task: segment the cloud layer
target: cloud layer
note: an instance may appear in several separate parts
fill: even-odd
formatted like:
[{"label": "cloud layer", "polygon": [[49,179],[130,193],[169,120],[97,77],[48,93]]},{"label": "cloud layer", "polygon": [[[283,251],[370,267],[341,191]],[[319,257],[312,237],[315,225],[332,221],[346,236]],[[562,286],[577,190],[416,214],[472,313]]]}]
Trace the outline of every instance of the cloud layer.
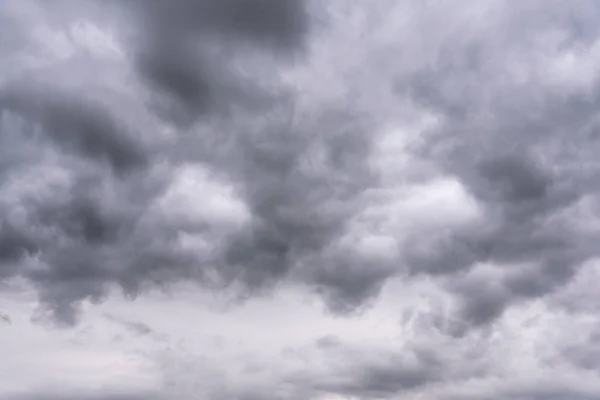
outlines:
[{"label": "cloud layer", "polygon": [[[313,338],[299,350],[314,368],[287,366],[267,373],[223,393],[228,378],[205,393],[205,398],[403,398],[426,393],[437,398],[592,398],[600,389],[576,377],[594,377],[599,344],[594,335],[570,344],[555,338],[554,367],[569,376],[553,384],[554,369],[536,371],[528,381],[506,372],[513,361],[494,347],[499,340],[510,351],[511,321],[541,306],[551,323],[592,316],[593,290],[582,287],[597,258],[597,161],[600,43],[598,34],[599,8],[592,1],[472,1],[458,6],[451,2],[370,2],[267,0],[134,1],[105,3],[60,1],[52,8],[42,1],[14,1],[0,5],[0,216],[0,292],[12,297],[12,285],[24,285],[36,296],[38,314],[76,330],[87,304],[109,301],[117,289],[130,298],[143,297],[158,287],[180,297],[180,284],[190,284],[200,292],[222,295],[238,307],[267,295],[276,303],[280,293],[295,289],[319,299],[318,310],[331,318],[352,319],[380,312],[420,338],[383,345],[349,343],[337,335]],[[404,311],[440,300],[441,308],[428,310],[418,324],[405,328]],[[109,317],[136,335],[163,339],[144,322]],[[390,289],[414,293],[397,306],[392,305]],[[2,312],[0,322],[12,323],[12,315]]]}]

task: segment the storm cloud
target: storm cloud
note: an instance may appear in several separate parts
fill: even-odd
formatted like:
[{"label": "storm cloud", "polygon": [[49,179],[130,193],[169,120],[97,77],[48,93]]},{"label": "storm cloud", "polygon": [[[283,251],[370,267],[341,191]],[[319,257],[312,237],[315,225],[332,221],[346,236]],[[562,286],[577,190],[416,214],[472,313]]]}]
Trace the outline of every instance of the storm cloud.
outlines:
[{"label": "storm cloud", "polygon": [[[161,289],[175,298],[189,296],[181,286],[222,297],[235,310],[297,289],[317,300],[319,312],[334,320],[357,320],[382,311],[402,332],[388,346],[373,348],[326,333],[300,348],[280,350],[293,360],[279,368],[254,359],[247,379],[233,385],[227,372],[192,363],[213,382],[202,390],[206,398],[396,398],[421,395],[439,398],[585,398],[600,393],[592,384],[580,388],[576,372],[592,376],[598,365],[597,341],[590,330],[587,340],[571,342],[555,331],[559,350],[548,351],[529,382],[510,375],[505,386],[493,382],[512,361],[491,344],[499,341],[509,349],[510,320],[541,306],[555,323],[572,318],[589,330],[585,317],[597,300],[590,289],[577,291],[597,259],[599,170],[597,162],[600,94],[599,8],[592,1],[474,1],[456,6],[453,2],[366,2],[279,0],[118,1],[105,3],[60,1],[50,5],[35,0],[0,4],[0,226],[0,292],[10,298],[23,288],[36,299],[35,316],[77,330],[91,304],[101,308],[120,292],[134,304]],[[150,323],[104,313],[141,341],[153,336],[170,341]],[[560,370],[568,375],[541,391],[534,384]],[[3,329],[15,326],[12,315],[0,314]],[[176,368],[185,362],[161,358],[164,368]],[[20,393],[15,399],[54,398]],[[418,319],[411,309],[431,305]],[[479,351],[475,368],[467,360]]]}]

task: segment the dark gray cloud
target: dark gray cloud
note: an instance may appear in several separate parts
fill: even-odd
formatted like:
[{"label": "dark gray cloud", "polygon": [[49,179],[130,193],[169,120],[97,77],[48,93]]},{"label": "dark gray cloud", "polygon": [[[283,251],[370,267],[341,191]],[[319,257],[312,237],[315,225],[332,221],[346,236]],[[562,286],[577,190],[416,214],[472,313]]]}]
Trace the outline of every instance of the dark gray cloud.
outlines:
[{"label": "dark gray cloud", "polygon": [[[440,127],[418,152],[460,180],[480,204],[486,217],[478,226],[452,231],[436,240],[425,255],[408,246],[399,259],[384,265],[336,249],[335,243],[354,214],[366,205],[359,199],[366,189],[377,185],[378,178],[369,165],[373,137],[371,133],[378,125],[353,104],[324,104],[307,119],[297,101],[301,93],[281,83],[275,92],[264,85],[262,74],[242,74],[238,64],[250,66],[247,51],[271,50],[286,57],[305,51],[310,29],[309,12],[303,2],[279,1],[234,2],[186,1],[168,4],[156,1],[118,6],[132,23],[133,33],[124,44],[144,82],[176,99],[171,108],[183,110],[199,123],[162,153],[142,140],[145,132],[131,132],[109,105],[88,100],[73,91],[32,81],[4,86],[1,99],[5,116],[22,118],[19,127],[9,120],[4,128],[13,130],[4,140],[15,140],[19,151],[2,163],[2,173],[15,175],[42,153],[35,146],[53,145],[58,153],[75,157],[66,168],[75,168],[74,185],[47,203],[37,199],[27,202],[29,225],[4,217],[1,233],[2,276],[26,275],[37,284],[44,300],[67,321],[71,304],[85,298],[101,298],[107,285],[119,284],[134,294],[147,282],[167,282],[184,278],[207,282],[207,263],[213,264],[219,286],[240,280],[251,292],[291,274],[315,285],[335,312],[351,311],[376,295],[387,279],[407,267],[411,274],[453,275],[483,261],[502,264],[529,263],[536,264],[525,272],[511,271],[503,276],[500,290],[472,290],[469,282],[453,285],[467,304],[464,317],[477,324],[492,321],[512,301],[544,295],[569,279],[579,264],[591,256],[593,239],[555,221],[557,215],[574,204],[591,189],[590,177],[552,167],[553,163],[571,160],[571,155],[557,152],[564,136],[575,132],[578,142],[587,143],[597,97],[595,89],[587,99],[576,93],[567,98],[545,86],[540,79],[524,83],[501,81],[497,74],[513,58],[520,62],[528,42],[513,42],[508,26],[523,16],[507,8],[489,30],[470,40],[454,35],[443,40],[436,56],[441,61],[396,79],[396,93],[443,117]],[[191,226],[151,225],[148,211],[168,186],[168,177],[154,177],[152,167],[162,160],[174,165],[185,160],[202,163],[234,182],[252,217],[249,224],[223,241],[208,262],[177,247],[179,234],[207,230],[206,222]],[[585,15],[575,13],[563,28],[572,40],[585,46],[591,22]],[[551,22],[540,17],[521,31],[528,41],[558,25],[560,14],[550,9]],[[263,108],[232,111],[217,123],[211,105],[232,104],[242,97],[247,104],[263,103]],[[29,256],[46,266],[27,269],[17,267]],[[487,46],[488,42],[507,49],[505,62]],[[89,194],[102,185],[112,194]],[[547,98],[542,105],[532,93],[537,91]],[[107,206],[101,196],[113,196],[113,204]],[[521,14],[535,16],[535,9],[525,8]],[[424,240],[417,234],[407,240]],[[312,159],[317,148],[321,159]],[[270,96],[278,103],[262,101]],[[102,169],[106,164],[116,175]]]},{"label": "dark gray cloud", "polygon": [[135,334],[139,336],[143,336],[150,335],[154,333],[152,329],[147,325],[141,322],[131,321],[123,321],[112,317],[108,318],[116,322],[121,324],[129,330]]},{"label": "dark gray cloud", "polygon": [[23,118],[32,123],[30,129],[37,129],[36,124],[40,124],[43,134],[49,135],[51,140],[57,145],[69,150],[76,151],[87,157],[107,162],[116,172],[124,172],[136,167],[143,167],[147,160],[147,151],[124,129],[106,107],[86,100],[73,94],[61,93],[60,89],[52,89],[30,83],[6,88],[0,92],[0,106],[3,112],[11,112]]},{"label": "dark gray cloud", "polygon": [[[218,286],[241,282],[244,295],[278,282],[302,263],[311,267],[297,274],[302,280],[317,281],[320,286],[336,288],[327,298],[358,297],[350,302],[355,305],[376,292],[372,280],[353,279],[349,286],[336,280],[345,274],[343,268],[323,276],[314,266],[333,260],[339,265],[352,262],[333,255],[324,258],[320,255],[334,238],[342,233],[346,220],[357,210],[356,198],[374,178],[367,164],[371,146],[365,117],[357,110],[326,103],[306,119],[304,108],[296,108],[297,91],[279,83],[279,103],[260,109],[229,114],[207,135],[196,134],[214,118],[206,114],[187,136],[181,134],[174,145],[161,149],[146,145],[156,132],[131,132],[119,118],[122,114],[118,107],[91,100],[53,81],[51,85],[23,78],[2,88],[5,141],[18,149],[5,163],[6,193],[13,191],[24,215],[16,217],[8,204],[2,210],[2,277],[26,277],[38,288],[42,302],[62,322],[75,323],[77,303],[86,299],[100,301],[108,288],[116,284],[132,295],[149,285],[189,279]],[[243,54],[243,47],[274,49],[276,53],[300,50],[309,25],[303,2],[260,2],[239,4],[206,1],[175,3],[167,8],[162,2],[131,4],[126,9],[143,41],[125,41],[138,71],[182,101],[174,107],[193,110],[195,119],[203,114],[196,101],[201,97],[213,105],[220,101],[197,92],[196,79],[236,86],[241,75],[230,69],[231,56],[219,59],[213,76],[203,77],[204,57],[208,57],[212,46],[231,46],[226,52]],[[180,162],[194,162],[234,182],[251,216],[250,223],[230,235],[204,258],[180,246],[181,234],[195,235],[221,228],[207,221],[189,222],[167,221],[156,215],[157,202],[167,193]],[[35,193],[20,188],[19,179],[33,167],[44,170],[50,162],[68,176],[59,185],[47,187],[45,192]],[[208,46],[166,54],[188,39]],[[243,86],[236,93],[261,100],[260,84],[253,89]],[[154,167],[162,161],[169,165],[158,176]],[[228,92],[221,86],[218,93]]]},{"label": "dark gray cloud", "polygon": [[340,340],[336,337],[331,335],[327,335],[317,339],[316,343],[317,347],[325,349],[332,348],[336,348],[339,344],[340,346]]},{"label": "dark gray cloud", "polygon": [[[498,0],[454,8],[450,3],[370,6],[366,4],[326,6],[298,0],[139,1],[94,5],[84,2],[64,14],[33,0],[26,9],[12,2],[0,11],[0,55],[11,62],[0,62],[0,283],[22,278],[35,288],[41,307],[60,323],[75,324],[82,301],[102,301],[114,286],[133,297],[151,287],[170,287],[173,282],[190,281],[212,290],[234,287],[241,299],[288,282],[301,283],[320,295],[329,310],[338,315],[364,310],[391,279],[432,280],[458,303],[459,311],[438,324],[452,325],[445,340],[463,340],[499,321],[511,307],[550,296],[574,279],[583,264],[597,257],[598,228],[588,226],[579,213],[584,202],[597,214],[599,90],[597,71],[598,8],[589,2],[531,1],[518,5]],[[329,392],[361,398],[387,398],[463,379],[448,368],[452,363],[434,352],[410,351],[401,355],[377,354],[338,368],[341,376],[308,374],[291,380],[311,393]],[[473,223],[444,226],[423,222],[392,225],[395,211],[376,202],[392,204],[411,180],[425,179],[432,171],[453,179],[471,196],[479,212]],[[114,30],[120,49],[116,63],[85,59],[127,77],[113,93],[96,92],[105,76],[92,76],[77,87],[63,59],[54,68],[43,65],[51,50],[74,41],[66,26],[81,17],[95,21],[95,13]],[[381,132],[403,118],[404,109],[437,117],[437,121],[407,153],[431,167],[426,171],[398,160],[401,178],[389,185],[384,175],[392,173],[374,165]],[[572,366],[588,371],[598,367],[597,342],[565,349]],[[347,238],[385,236],[394,243],[369,251]],[[516,398],[552,398],[571,391],[558,388],[528,393],[527,388],[514,391]],[[343,344],[327,336],[318,342],[319,350],[347,357]],[[62,34],[43,42],[33,28],[44,22]],[[140,323],[114,320],[133,333],[154,336],[152,329]],[[564,310],[587,313],[596,309],[570,297]],[[380,206],[384,221],[356,229]],[[238,398],[264,398],[269,389],[261,389]],[[38,49],[22,60],[20,52],[28,46]],[[60,10],[76,3],[64,1],[57,6]],[[409,14],[410,25],[399,20]],[[17,59],[24,67],[16,74]]]},{"label": "dark gray cloud", "polygon": [[309,27],[309,19],[302,0],[265,1],[259,0],[244,1],[232,0],[221,1],[209,0],[191,1],[185,0],[167,4],[160,1],[138,1],[129,3],[134,22],[138,23],[139,32],[135,36],[133,54],[137,68],[143,79],[175,102],[162,103],[162,113],[178,122],[190,122],[208,112],[227,109],[234,105],[242,104],[255,106],[261,97],[268,97],[266,93],[247,93],[247,87],[254,84],[234,70],[231,62],[236,53],[250,46],[252,51],[271,50],[287,55],[295,53],[303,46],[305,35]]},{"label": "dark gray cloud", "polygon": [[[565,216],[583,197],[596,193],[596,167],[582,167],[588,150],[572,152],[575,148],[589,149],[598,147],[596,141],[589,138],[587,128],[597,116],[597,83],[593,81],[568,96],[547,86],[543,79],[551,79],[535,73],[534,59],[545,55],[523,53],[535,38],[556,29],[585,48],[588,37],[579,35],[582,31],[593,32],[594,20],[576,10],[562,23],[558,4],[541,16],[534,4],[518,11],[519,7],[505,9],[494,25],[494,33],[484,32],[473,38],[448,37],[440,46],[438,63],[411,76],[399,86],[401,95],[407,95],[426,108],[442,116],[442,122],[433,134],[434,141],[424,143],[423,153],[461,180],[482,206],[486,215],[481,225],[467,232],[457,230],[448,234],[447,239],[430,254],[407,255],[414,272],[450,275],[470,269],[478,263],[494,263],[505,268],[498,288],[497,277],[473,283],[460,282],[458,291],[465,302],[464,317],[477,325],[492,321],[513,301],[545,295],[568,281],[580,265],[595,254],[593,243],[597,238],[596,232],[579,232]],[[523,81],[501,78],[512,61],[532,69],[530,79]],[[582,163],[580,168],[568,169],[563,166]],[[493,46],[502,46],[503,54],[496,54]],[[525,39],[516,41],[511,40],[517,32]],[[527,14],[529,23],[517,25]],[[588,3],[578,4],[584,10]]]},{"label": "dark gray cloud", "polygon": [[388,359],[382,358],[375,363],[369,364],[365,362],[358,366],[346,376],[335,378],[330,382],[314,383],[317,389],[325,392],[336,393],[363,398],[387,398],[396,394],[413,390],[439,380],[440,366],[432,355],[417,355],[416,363],[409,362],[402,356],[393,356]]},{"label": "dark gray cloud", "polygon": [[[311,398],[318,398],[331,394],[363,399],[384,399],[410,395],[422,391],[429,387],[442,384],[448,381],[459,381],[465,376],[473,376],[469,368],[456,362],[457,358],[464,357],[462,350],[456,354],[456,350],[463,345],[458,339],[455,343],[454,356],[450,357],[446,349],[442,351],[435,351],[412,341],[407,341],[401,350],[392,346],[386,351],[377,344],[373,345],[350,343],[334,336],[330,336],[316,340],[315,346],[319,354],[312,357],[319,357],[319,366],[311,370],[297,372],[284,380],[300,388],[309,388],[314,392]],[[471,345],[475,351],[470,356],[470,363],[481,372],[487,370],[481,356],[476,353],[484,348]]]},{"label": "dark gray cloud", "polygon": [[173,40],[178,41],[190,34],[213,34],[227,36],[234,36],[236,40],[264,42],[287,47],[297,45],[302,42],[303,36],[307,28],[308,20],[303,1],[293,1],[289,0],[277,1],[268,0],[264,1],[248,1],[230,0],[220,1],[204,0],[196,1],[184,0],[169,4],[155,0],[147,2],[131,2],[136,8],[135,12],[140,16],[142,23],[146,25],[149,34],[154,30],[152,39],[158,39],[162,36],[170,36]]},{"label": "dark gray cloud", "polygon": [[11,324],[12,322],[12,321],[9,315],[2,313],[0,313],[0,321],[4,322],[2,323]]},{"label": "dark gray cloud", "polygon": [[[294,126],[270,127],[253,143],[244,140],[242,174],[245,197],[255,220],[247,231],[233,241],[226,251],[225,260],[228,264],[242,268],[247,281],[259,283],[265,280],[282,277],[301,261],[311,266],[323,266],[328,260],[322,258],[326,247],[343,229],[346,221],[355,211],[352,202],[370,183],[371,176],[366,164],[369,148],[362,132],[347,134],[343,129],[348,122],[341,118],[353,118],[327,108],[314,126]],[[310,145],[321,147],[325,153],[323,160],[313,161],[312,171],[301,164],[310,162],[311,154],[306,151]],[[311,135],[310,129],[328,129],[328,137],[318,132],[316,138]],[[308,273],[319,281],[320,271]]]},{"label": "dark gray cloud", "polygon": [[[101,296],[105,285],[119,283],[134,292],[145,282],[204,277],[203,262],[174,248],[180,231],[206,228],[144,226],[145,232],[139,231],[146,210],[157,197],[129,199],[130,194],[152,181],[151,165],[162,159],[176,164],[180,156],[220,170],[238,185],[253,220],[220,248],[221,254],[212,259],[223,284],[239,279],[252,289],[287,276],[294,265],[304,265],[301,275],[322,290],[330,306],[337,311],[351,310],[376,294],[387,278],[402,267],[374,265],[352,255],[336,254],[331,245],[360,206],[356,198],[378,181],[368,164],[374,124],[349,104],[323,105],[309,118],[295,116],[298,93],[280,84],[279,104],[266,103],[259,113],[251,110],[250,116],[261,123],[252,129],[236,110],[213,136],[183,138],[167,155],[148,148],[139,137],[144,132],[129,132],[107,105],[100,104],[60,88],[31,83],[14,83],[2,89],[2,110],[26,121],[22,129],[19,145],[25,152],[31,142],[44,147],[47,139],[62,153],[81,157],[87,172],[77,171],[77,185],[61,200],[30,205],[30,219],[43,230],[16,224],[6,217],[2,224],[2,276],[20,275],[17,265],[26,255],[43,260],[47,267],[27,273],[49,300],[60,298],[54,308],[62,309],[78,299]],[[407,265],[412,274],[450,275],[480,262],[537,264],[531,271],[506,275],[499,293],[490,298],[464,290],[468,320],[489,322],[514,299],[541,296],[569,279],[579,263],[590,257],[593,237],[582,237],[574,229],[559,227],[554,217],[580,199],[589,179],[550,167],[570,155],[554,154],[567,133],[583,144],[595,113],[596,89],[585,99],[576,93],[567,98],[546,87],[540,79],[521,84],[496,78],[505,65],[487,44],[505,47],[507,59],[523,57],[529,41],[558,25],[561,13],[550,9],[547,20],[526,7],[520,12],[505,9],[494,26],[475,38],[447,37],[438,49],[438,63],[397,79],[396,92],[443,116],[441,127],[422,153],[460,180],[482,205],[486,220],[472,230],[451,232],[425,254],[406,251],[396,263]],[[239,82],[253,80],[232,67],[248,49],[270,49],[288,55],[304,50],[311,22],[304,2],[284,1],[183,1],[170,4],[156,1],[127,4],[124,8],[135,33],[125,43],[136,70],[150,83],[177,100],[176,106],[208,121],[212,104],[230,104],[241,97],[256,103],[268,91],[257,76],[252,89]],[[580,32],[593,32],[587,16],[574,13],[562,28],[571,40],[585,45],[587,39]],[[108,207],[90,194],[93,185],[105,185],[117,192],[118,204]],[[532,15],[533,23],[519,29],[526,41],[512,42],[515,33],[508,28],[512,21],[521,21],[523,15]],[[315,146],[325,153],[310,175],[303,163]],[[3,162],[3,173],[25,162],[16,155]],[[230,144],[222,153],[207,143],[219,137]],[[113,178],[100,169],[104,163],[119,175]],[[546,96],[543,105],[533,95],[536,91]],[[546,154],[543,162],[534,158],[536,150]],[[160,241],[162,249],[144,247]],[[494,28],[503,35],[490,35]]]},{"label": "dark gray cloud", "polygon": [[[140,338],[149,338],[153,340],[158,341],[164,342],[168,340],[168,336],[157,331],[147,324],[140,321],[130,320],[109,314],[105,314],[104,317],[108,320],[112,322],[125,329],[128,333],[133,334],[137,341]],[[123,337],[119,335],[115,339],[120,339]]]},{"label": "dark gray cloud", "polygon": [[158,397],[150,393],[130,394],[117,394],[119,393],[112,394],[108,393],[98,394],[80,394],[82,393],[56,394],[34,393],[25,395],[10,396],[5,400],[67,400],[75,398],[85,400],[124,400],[159,399]]}]

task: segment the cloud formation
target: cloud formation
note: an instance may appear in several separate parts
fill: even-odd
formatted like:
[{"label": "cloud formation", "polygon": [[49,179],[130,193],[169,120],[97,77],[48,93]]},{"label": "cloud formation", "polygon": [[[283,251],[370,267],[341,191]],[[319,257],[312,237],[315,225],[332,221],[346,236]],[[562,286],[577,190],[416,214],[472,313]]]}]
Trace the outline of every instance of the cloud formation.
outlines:
[{"label": "cloud formation", "polygon": [[[326,393],[349,398],[392,398],[447,387],[478,373],[466,367],[468,348],[453,358],[447,348],[475,340],[490,353],[493,332],[513,313],[541,302],[549,309],[579,315],[595,297],[571,288],[598,256],[597,162],[600,43],[598,33],[599,8],[591,1],[526,1],[519,5],[500,0],[472,1],[458,7],[452,2],[369,2],[269,0],[140,1],[95,3],[60,1],[52,10],[44,1],[6,1],[0,12],[0,84],[0,285],[21,283],[34,290],[41,310],[59,324],[76,327],[87,302],[102,303],[117,289],[134,298],[157,288],[176,291],[181,283],[191,283],[199,290],[232,295],[237,305],[290,286],[317,295],[326,312],[341,318],[358,318],[376,305],[389,285],[431,285],[446,304],[444,311],[431,312],[421,328],[428,340],[392,351],[347,345],[332,336],[305,351],[326,358],[329,371],[285,370],[274,378],[285,393],[272,398],[292,398],[289,390],[316,398]],[[566,379],[540,393],[531,382],[518,382],[493,398],[584,398],[597,389],[591,386],[578,393]],[[566,345],[560,362],[589,373],[596,368],[597,341]],[[250,399],[270,392],[271,380],[241,394],[234,391],[221,396]],[[153,336],[148,324],[113,318],[139,336]],[[456,384],[456,398],[476,397],[478,388]],[[481,359],[482,374],[500,372]],[[401,325],[400,306],[389,314]]]}]

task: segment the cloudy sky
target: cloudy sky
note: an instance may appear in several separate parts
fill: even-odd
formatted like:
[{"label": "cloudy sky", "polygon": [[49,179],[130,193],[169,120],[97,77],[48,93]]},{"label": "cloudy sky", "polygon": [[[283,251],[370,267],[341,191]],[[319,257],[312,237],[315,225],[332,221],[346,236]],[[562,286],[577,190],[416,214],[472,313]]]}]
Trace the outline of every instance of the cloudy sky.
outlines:
[{"label": "cloudy sky", "polygon": [[106,0],[0,0],[0,400],[360,400],[381,399],[600,400],[600,249],[600,160],[600,5],[594,0]]}]

